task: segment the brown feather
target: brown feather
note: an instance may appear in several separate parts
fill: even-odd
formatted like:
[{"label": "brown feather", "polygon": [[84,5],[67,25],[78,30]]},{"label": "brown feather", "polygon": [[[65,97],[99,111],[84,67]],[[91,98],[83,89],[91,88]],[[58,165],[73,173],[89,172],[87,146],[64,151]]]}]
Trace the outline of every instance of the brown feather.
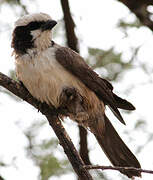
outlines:
[{"label": "brown feather", "polygon": [[[116,131],[107,117],[105,115],[105,132],[102,134],[96,133],[95,136],[103,150],[107,156],[114,166],[126,167],[130,167],[141,168],[141,167],[138,161],[134,155],[129,149],[126,145],[122,140]],[[132,171],[128,170],[130,171],[122,171],[120,172],[126,175],[130,178],[134,176],[138,176],[141,177],[141,173],[137,171]]]},{"label": "brown feather", "polygon": [[59,47],[56,51],[56,58],[59,63],[65,68],[79,79],[90,89],[95,92],[98,97],[106,104],[109,105],[109,106],[116,117],[124,124],[126,124],[125,123],[118,109],[117,108],[115,100],[113,96],[112,90],[113,88],[111,84],[105,80],[99,77],[85,62],[81,56],[72,50],[68,48],[63,47]]},{"label": "brown feather", "polygon": [[116,102],[117,107],[121,109],[130,110],[135,110],[135,108],[131,103],[124,99],[120,98],[120,97],[113,93],[113,96]]}]

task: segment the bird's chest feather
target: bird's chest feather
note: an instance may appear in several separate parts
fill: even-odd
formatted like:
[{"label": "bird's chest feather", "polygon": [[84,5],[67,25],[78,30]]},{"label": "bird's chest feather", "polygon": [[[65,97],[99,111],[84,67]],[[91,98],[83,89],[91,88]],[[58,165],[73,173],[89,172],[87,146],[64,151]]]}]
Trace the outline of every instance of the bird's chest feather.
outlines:
[{"label": "bird's chest feather", "polygon": [[27,55],[22,56],[22,58],[17,58],[16,61],[16,71],[18,79],[21,80],[26,87],[34,97],[38,99],[42,102],[47,102],[48,104],[52,104],[57,107],[58,107],[59,103],[59,97],[61,92],[64,87],[76,87],[80,92],[85,90],[82,89],[86,89],[82,83],[74,76],[67,71],[56,61],[54,51],[51,49],[45,51],[38,55],[33,58]]}]

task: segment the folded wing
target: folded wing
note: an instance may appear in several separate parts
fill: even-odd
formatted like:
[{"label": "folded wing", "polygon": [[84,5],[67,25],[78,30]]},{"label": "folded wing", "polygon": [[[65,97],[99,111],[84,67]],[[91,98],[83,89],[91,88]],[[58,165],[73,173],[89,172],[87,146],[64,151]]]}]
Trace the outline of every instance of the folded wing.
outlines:
[{"label": "folded wing", "polygon": [[119,108],[129,110],[133,110],[135,109],[133,105],[127,101],[119,97],[115,94],[113,92],[113,86],[106,80],[102,78],[87,65],[84,60],[79,54],[68,48],[64,47],[58,47],[56,51],[56,58],[59,63],[65,68],[79,79],[90,89],[95,92],[95,93],[104,103],[104,104],[108,105],[114,114],[119,120],[121,122],[124,124],[126,124],[125,123],[118,109]]}]

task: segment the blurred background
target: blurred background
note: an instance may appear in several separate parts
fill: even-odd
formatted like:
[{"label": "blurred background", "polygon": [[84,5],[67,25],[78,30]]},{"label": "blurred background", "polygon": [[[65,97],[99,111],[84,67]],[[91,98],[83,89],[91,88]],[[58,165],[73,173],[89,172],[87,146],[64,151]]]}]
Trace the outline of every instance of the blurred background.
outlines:
[{"label": "blurred background", "polygon": [[[49,14],[55,20],[59,22],[54,29],[53,38],[55,42],[64,46],[68,46],[80,53],[91,67],[102,77],[110,81],[114,87],[114,92],[132,102],[137,110],[133,112],[122,111],[122,113],[127,125],[125,126],[118,122],[111,112],[107,108],[107,114],[122,138],[140,161],[142,168],[147,169],[153,169],[153,158],[152,154],[153,146],[153,125],[152,121],[153,117],[153,4],[152,0],[141,0],[137,1],[119,0],[83,0],[72,1],[62,0],[0,0],[0,72],[1,72],[15,79],[14,67],[14,57],[11,56],[13,50],[11,48],[11,36],[15,21],[20,17],[28,13],[44,12]],[[77,178],[54,133],[43,115],[27,103],[14,96],[6,90],[0,87],[0,180],[24,180],[28,179],[37,180],[65,180],[69,179],[74,180]],[[110,163],[104,154],[91,133],[87,132],[69,119],[65,119],[63,124],[86,164],[110,165]],[[127,178],[119,173],[110,170],[106,171],[92,170],[90,172],[95,180],[101,179],[106,180],[118,179],[119,180],[126,180]],[[151,180],[153,175],[149,174],[142,174],[142,180]]]}]

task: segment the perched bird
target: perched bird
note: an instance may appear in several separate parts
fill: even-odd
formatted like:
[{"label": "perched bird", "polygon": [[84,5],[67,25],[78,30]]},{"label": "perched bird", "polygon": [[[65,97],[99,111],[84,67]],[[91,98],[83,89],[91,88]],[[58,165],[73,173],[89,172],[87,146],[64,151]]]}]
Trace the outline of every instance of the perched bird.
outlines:
[{"label": "perched bird", "polygon": [[[57,109],[61,108],[65,110],[67,116],[92,132],[105,153],[114,166],[131,167],[140,168],[140,165],[137,159],[125,144],[120,137],[105,114],[105,107],[107,104],[119,121],[121,121],[124,125],[125,123],[118,109],[119,108],[127,110],[135,110],[134,106],[129,102],[113,93],[113,87],[108,81],[100,77],[88,66],[80,55],[69,48],[58,45],[52,39],[52,28],[58,23],[45,13],[37,13],[35,14],[25,15],[16,21],[14,30],[12,36],[12,48],[14,48],[16,71],[17,77],[34,97],[40,101],[45,102],[49,105],[54,105]],[[140,172],[131,170],[127,171],[120,171],[130,178],[136,176],[141,176]],[[65,115],[61,114],[58,116],[62,117]]]}]

